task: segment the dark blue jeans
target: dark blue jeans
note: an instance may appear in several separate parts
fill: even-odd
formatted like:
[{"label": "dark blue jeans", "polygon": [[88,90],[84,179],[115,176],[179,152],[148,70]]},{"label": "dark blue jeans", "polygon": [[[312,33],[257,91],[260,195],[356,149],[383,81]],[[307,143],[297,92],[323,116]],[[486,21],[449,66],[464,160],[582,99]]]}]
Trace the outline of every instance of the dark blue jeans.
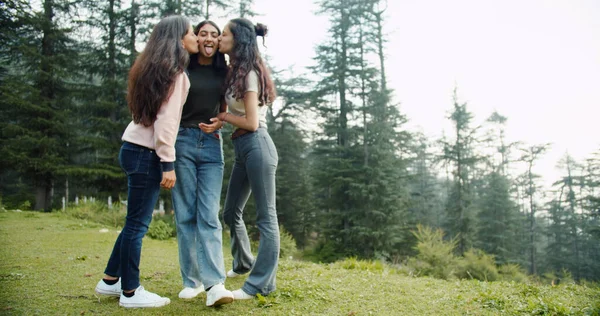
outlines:
[{"label": "dark blue jeans", "polygon": [[124,141],[120,151],[119,158],[120,165],[127,175],[128,183],[127,215],[125,224],[115,243],[104,273],[110,276],[121,277],[122,290],[133,290],[139,286],[139,268],[142,244],[142,239],[146,233],[152,218],[152,214],[159,195],[162,172],[160,161],[154,150]]}]

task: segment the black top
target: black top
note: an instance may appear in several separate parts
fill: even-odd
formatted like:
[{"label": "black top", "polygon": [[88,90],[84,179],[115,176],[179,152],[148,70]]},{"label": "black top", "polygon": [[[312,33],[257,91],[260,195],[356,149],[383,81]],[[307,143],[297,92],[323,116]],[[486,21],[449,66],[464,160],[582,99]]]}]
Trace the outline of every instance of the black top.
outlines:
[{"label": "black top", "polygon": [[188,95],[182,111],[181,126],[188,127],[197,127],[200,122],[211,124],[210,118],[216,117],[219,112],[222,95],[222,86],[224,82],[226,74],[225,69],[217,69],[211,65],[200,65],[197,60],[196,56],[192,56],[188,68],[188,75],[190,82],[190,86]]}]

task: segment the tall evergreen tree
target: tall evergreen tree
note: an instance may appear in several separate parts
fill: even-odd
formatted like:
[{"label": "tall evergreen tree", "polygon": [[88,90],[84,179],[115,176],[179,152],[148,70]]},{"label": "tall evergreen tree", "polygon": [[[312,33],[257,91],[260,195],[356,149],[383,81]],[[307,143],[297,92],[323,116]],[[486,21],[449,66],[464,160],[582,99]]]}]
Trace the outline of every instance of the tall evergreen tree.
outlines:
[{"label": "tall evergreen tree", "polygon": [[482,178],[482,186],[478,188],[477,196],[478,220],[477,240],[476,246],[486,252],[495,255],[497,263],[522,263],[520,259],[521,247],[520,237],[522,233],[520,224],[522,220],[517,205],[511,196],[511,180],[508,174],[508,166],[510,158],[510,150],[514,144],[506,145],[504,137],[505,133],[504,129],[507,118],[494,111],[487,121],[488,130],[486,137],[486,141],[490,154],[483,160],[487,164],[486,173]]},{"label": "tall evergreen tree", "polygon": [[540,176],[533,172],[534,165],[549,148],[549,144],[543,144],[541,145],[535,145],[522,149],[521,148],[522,154],[520,160],[526,164],[526,171],[522,176],[521,174],[520,184],[524,189],[524,197],[527,204],[526,209],[528,221],[526,229],[528,237],[528,256],[529,270],[530,274],[537,274],[537,254],[538,250],[536,246],[537,238],[537,231],[536,214],[539,208],[537,200],[540,196],[540,189],[539,182]]},{"label": "tall evergreen tree", "polygon": [[17,5],[8,12],[16,14],[8,20],[18,23],[11,29],[20,36],[13,37],[7,57],[6,71],[2,86],[2,109],[0,128],[2,135],[0,154],[3,165],[10,165],[22,178],[26,182],[35,188],[35,201],[34,208],[40,210],[51,210],[55,183],[62,177],[67,160],[67,144],[71,138],[69,124],[70,111],[72,103],[70,93],[72,89],[72,66],[71,61],[75,59],[74,43],[69,36],[70,29],[61,26],[61,19],[65,19],[72,8],[71,2],[52,0],[44,0],[40,11],[35,11],[31,14],[19,9],[29,9],[16,2],[8,5]]},{"label": "tall evergreen tree", "polygon": [[476,214],[473,203],[473,194],[471,185],[472,177],[476,164],[480,158],[475,154],[474,150],[477,140],[475,135],[478,128],[471,127],[473,117],[471,112],[467,111],[467,103],[459,103],[456,88],[453,97],[453,109],[449,117],[454,126],[454,132],[455,136],[452,142],[442,140],[444,151],[441,159],[450,164],[453,168],[452,174],[453,180],[446,207],[447,217],[446,228],[452,238],[457,238],[457,251],[462,254],[471,247],[472,247],[476,230]]}]

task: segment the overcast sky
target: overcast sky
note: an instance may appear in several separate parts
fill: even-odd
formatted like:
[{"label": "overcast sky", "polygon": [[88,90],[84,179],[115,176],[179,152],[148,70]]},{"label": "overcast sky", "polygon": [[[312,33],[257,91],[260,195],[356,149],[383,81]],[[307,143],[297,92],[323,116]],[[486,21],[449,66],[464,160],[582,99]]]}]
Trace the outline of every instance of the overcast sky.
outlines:
[{"label": "overcast sky", "polygon": [[[507,137],[513,141],[523,141],[529,144],[552,143],[552,149],[539,164],[536,171],[545,175],[547,181],[556,180],[559,175],[555,169],[556,162],[568,151],[576,159],[586,158],[600,147],[600,0],[430,0],[388,0],[386,31],[388,37],[386,69],[390,88],[394,89],[394,101],[400,104],[400,109],[409,119],[408,129],[422,131],[433,139],[441,136],[444,130],[450,131],[451,127],[446,117],[452,106],[452,90],[456,84],[461,99],[475,115],[474,124],[480,124],[495,110],[508,118]],[[327,17],[316,15],[317,6],[310,0],[285,1],[273,0],[255,0],[255,11],[264,14],[251,20],[267,24],[270,29],[266,48],[271,64],[281,69],[294,65],[295,72],[302,73],[306,66],[313,65],[315,46],[329,36]]]}]

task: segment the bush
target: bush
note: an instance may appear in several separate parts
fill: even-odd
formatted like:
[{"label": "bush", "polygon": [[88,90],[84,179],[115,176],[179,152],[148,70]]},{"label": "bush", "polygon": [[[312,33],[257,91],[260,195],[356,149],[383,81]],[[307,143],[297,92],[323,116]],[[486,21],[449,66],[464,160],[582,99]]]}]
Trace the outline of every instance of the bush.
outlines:
[{"label": "bush", "polygon": [[344,258],[345,254],[338,251],[334,243],[326,241],[321,241],[312,248],[305,248],[303,254],[303,258],[311,261],[316,262],[331,263],[339,260]]},{"label": "bush", "polygon": [[458,277],[466,279],[475,279],[483,281],[494,281],[498,280],[499,276],[494,257],[495,256],[487,254],[481,250],[477,249],[472,249],[464,253],[464,258],[460,262],[460,269],[458,273]]},{"label": "bush", "polygon": [[415,247],[418,253],[416,258],[409,258],[408,263],[409,267],[414,270],[413,274],[420,275],[425,275],[443,279],[448,279],[453,277],[457,268],[458,260],[453,254],[456,244],[456,240],[446,241],[443,238],[444,235],[441,229],[434,230],[429,227],[418,225],[416,231],[412,231],[418,241]]},{"label": "bush", "polygon": [[498,268],[499,275],[499,279],[505,281],[514,281],[520,283],[528,283],[529,279],[525,272],[518,264],[504,264]]},{"label": "bush", "polygon": [[335,263],[335,265],[348,270],[356,270],[376,272],[383,272],[385,269],[385,265],[381,261],[359,260],[355,257],[351,257]]},{"label": "bush", "polygon": [[59,211],[70,216],[79,219],[87,220],[112,227],[123,227],[125,222],[126,209],[118,203],[113,204],[112,209],[109,209],[107,205],[101,202],[98,201],[94,202],[82,203],[79,205],[71,205],[64,210],[66,211]]},{"label": "bush", "polygon": [[296,243],[292,235],[288,232],[287,232],[283,226],[280,226],[279,231],[280,229],[280,258],[294,257],[297,253]]},{"label": "bush", "polygon": [[166,240],[172,237],[173,235],[173,230],[170,225],[163,221],[164,220],[157,219],[152,221],[150,225],[148,230],[147,235],[151,238],[159,240]]}]

